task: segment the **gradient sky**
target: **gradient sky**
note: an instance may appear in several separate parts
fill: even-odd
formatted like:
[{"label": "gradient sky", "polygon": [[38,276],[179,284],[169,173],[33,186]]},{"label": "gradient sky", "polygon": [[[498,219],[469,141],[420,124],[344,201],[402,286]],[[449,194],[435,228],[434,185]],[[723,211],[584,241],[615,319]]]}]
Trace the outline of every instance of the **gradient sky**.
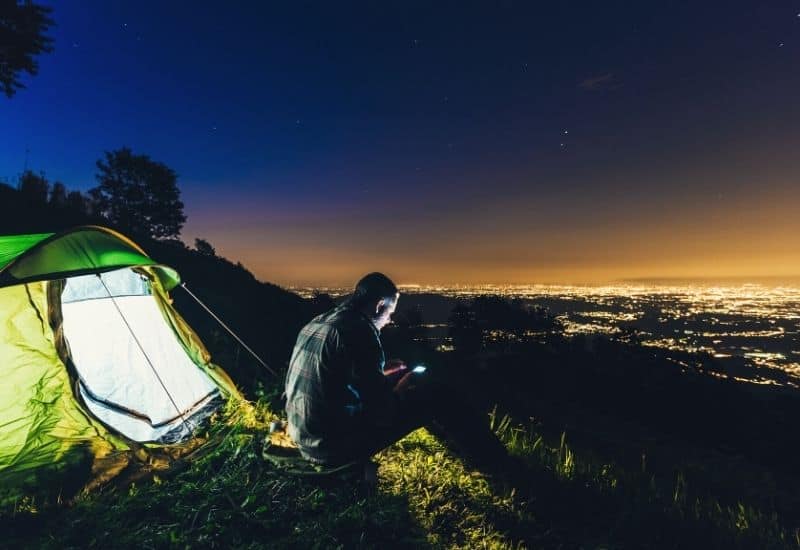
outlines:
[{"label": "gradient sky", "polygon": [[183,239],[207,238],[221,254],[250,268],[261,279],[285,285],[349,285],[366,271],[382,270],[401,283],[470,283],[597,282],[623,278],[800,275],[800,1],[657,2],[313,3],[287,2],[80,2],[41,2],[53,6],[55,52],[40,58],[40,72],[11,100],[0,98],[0,181],[14,182],[25,166],[82,191],[94,186],[95,161],[107,150],[128,146],[176,169],[188,219]]}]

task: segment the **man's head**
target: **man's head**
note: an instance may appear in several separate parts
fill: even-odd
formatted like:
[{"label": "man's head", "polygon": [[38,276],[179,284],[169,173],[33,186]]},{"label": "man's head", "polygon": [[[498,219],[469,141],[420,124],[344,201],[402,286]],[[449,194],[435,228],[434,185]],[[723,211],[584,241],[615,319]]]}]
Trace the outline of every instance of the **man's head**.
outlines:
[{"label": "man's head", "polygon": [[391,321],[391,316],[394,312],[399,298],[399,293],[397,287],[385,274],[374,272],[365,276],[357,283],[353,293],[349,300],[350,305],[366,314],[372,321],[379,331]]}]

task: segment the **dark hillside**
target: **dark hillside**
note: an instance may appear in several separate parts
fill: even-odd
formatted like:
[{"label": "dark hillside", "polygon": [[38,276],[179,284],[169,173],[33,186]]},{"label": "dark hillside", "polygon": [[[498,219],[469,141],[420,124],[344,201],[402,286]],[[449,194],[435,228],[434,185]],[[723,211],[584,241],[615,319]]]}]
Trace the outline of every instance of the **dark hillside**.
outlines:
[{"label": "dark hillside", "polygon": [[[303,298],[276,285],[259,281],[242,264],[235,264],[223,258],[201,254],[185,247],[182,243],[150,241],[141,244],[151,256],[178,270],[186,287],[219,317],[274,370],[282,373],[287,365],[294,341],[301,326],[317,313],[315,302]],[[216,362],[223,366],[245,393],[251,394],[261,381],[266,387],[278,382],[223,328],[182,289],[177,288],[171,292],[177,308],[200,335]]]}]

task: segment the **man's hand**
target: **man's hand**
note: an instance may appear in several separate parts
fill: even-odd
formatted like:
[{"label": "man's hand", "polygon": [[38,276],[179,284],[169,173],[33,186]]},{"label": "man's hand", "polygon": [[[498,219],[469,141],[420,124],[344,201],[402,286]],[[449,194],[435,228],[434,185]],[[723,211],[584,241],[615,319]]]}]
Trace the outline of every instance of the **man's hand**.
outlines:
[{"label": "man's hand", "polygon": [[416,388],[414,372],[409,372],[404,375],[394,387],[393,389],[394,393],[401,397],[403,396],[406,391]]},{"label": "man's hand", "polygon": [[384,367],[383,374],[386,376],[391,376],[402,372],[407,370],[408,368],[405,362],[399,359],[392,359],[387,361]]}]

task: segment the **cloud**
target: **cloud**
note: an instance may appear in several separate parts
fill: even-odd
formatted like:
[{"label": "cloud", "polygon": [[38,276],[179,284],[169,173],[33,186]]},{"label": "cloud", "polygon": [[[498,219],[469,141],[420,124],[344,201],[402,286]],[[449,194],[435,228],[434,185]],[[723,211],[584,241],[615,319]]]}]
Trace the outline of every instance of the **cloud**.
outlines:
[{"label": "cloud", "polygon": [[593,76],[587,78],[581,81],[578,85],[581,88],[588,91],[593,91],[612,90],[620,88],[622,85],[613,74],[609,72],[601,75]]}]

